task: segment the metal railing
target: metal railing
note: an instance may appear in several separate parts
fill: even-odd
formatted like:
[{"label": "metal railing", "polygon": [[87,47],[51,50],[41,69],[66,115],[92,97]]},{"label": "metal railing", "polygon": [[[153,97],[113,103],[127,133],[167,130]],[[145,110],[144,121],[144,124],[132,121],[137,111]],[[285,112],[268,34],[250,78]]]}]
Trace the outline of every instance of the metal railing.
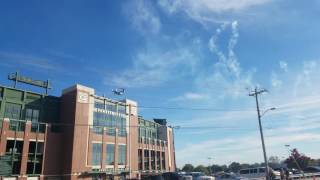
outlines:
[{"label": "metal railing", "polygon": [[[98,134],[102,135],[104,131],[104,126],[92,126],[92,132],[96,133],[94,134]],[[107,134],[105,135],[114,136],[116,135],[116,128],[114,127],[106,127],[106,129],[107,129],[105,133]],[[121,129],[121,127],[118,131],[118,135],[121,137],[125,137],[127,136],[127,132],[126,129]]]},{"label": "metal railing", "polygon": [[[25,131],[26,125],[26,123],[29,121],[24,120],[12,119],[8,118],[9,120],[9,130],[14,131],[23,131],[21,132]],[[46,129],[46,123],[36,122],[31,122],[31,132],[45,133]],[[5,118],[1,118],[0,121],[0,129],[2,128],[3,124]]]},{"label": "metal railing", "polygon": [[31,125],[31,132],[45,133],[46,129],[46,123],[32,122]]},{"label": "metal railing", "polygon": [[23,131],[25,130],[25,126],[26,122],[27,121],[19,120],[10,119],[9,125],[9,129],[13,131]]}]

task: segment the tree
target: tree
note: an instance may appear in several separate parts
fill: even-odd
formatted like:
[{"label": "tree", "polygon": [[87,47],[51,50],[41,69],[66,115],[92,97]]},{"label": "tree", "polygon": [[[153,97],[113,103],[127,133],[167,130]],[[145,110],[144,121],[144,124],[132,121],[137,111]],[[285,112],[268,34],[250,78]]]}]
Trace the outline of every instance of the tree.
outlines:
[{"label": "tree", "polygon": [[299,167],[297,166],[297,162],[298,164],[302,170],[306,168],[309,164],[311,160],[311,158],[304,155],[305,154],[300,154],[297,149],[293,149],[292,151],[291,149],[291,154],[285,161],[286,165],[287,163],[288,168],[294,168],[299,169]]},{"label": "tree", "polygon": [[281,165],[279,157],[275,156],[270,156],[269,160],[268,161],[268,165],[272,168],[279,168]]},{"label": "tree", "polygon": [[209,175],[209,171],[208,168],[202,165],[200,165],[195,168],[194,169],[195,172],[201,172],[207,175]]},{"label": "tree", "polygon": [[182,167],[182,171],[186,172],[190,172],[194,171],[194,166],[191,164],[185,164],[183,168]]},{"label": "tree", "polygon": [[240,169],[243,169],[250,168],[250,164],[247,164],[245,163],[240,165]]},{"label": "tree", "polygon": [[229,166],[228,169],[231,171],[236,173],[237,172],[241,169],[241,167],[240,163],[236,162],[232,162]]},{"label": "tree", "polygon": [[255,164],[251,164],[250,167],[250,168],[254,168],[261,167],[261,164],[259,163],[253,163]]}]

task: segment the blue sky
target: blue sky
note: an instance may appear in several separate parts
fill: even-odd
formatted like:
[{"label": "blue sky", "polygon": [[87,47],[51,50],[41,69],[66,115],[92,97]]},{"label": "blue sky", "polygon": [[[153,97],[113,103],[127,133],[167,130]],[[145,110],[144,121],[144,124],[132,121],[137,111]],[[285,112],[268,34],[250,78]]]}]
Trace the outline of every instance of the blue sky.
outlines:
[{"label": "blue sky", "polygon": [[254,101],[253,97],[248,97],[249,90],[256,86],[266,88],[270,92],[260,97],[262,109],[277,107],[276,111],[269,112],[263,117],[268,155],[283,157],[288,155],[284,145],[289,144],[313,158],[319,158],[320,129],[320,87],[319,83],[320,77],[320,22],[320,1],[284,0],[207,0],[111,1],[13,1],[1,1],[0,12],[0,78],[1,84],[11,85],[6,79],[8,73],[18,70],[26,75],[43,79],[52,79],[54,89],[50,93],[60,96],[61,90],[77,83],[93,87],[99,95],[105,94],[112,97],[111,89],[118,87],[126,87],[128,98],[138,101],[140,106],[183,107],[187,109],[154,109],[140,108],[138,112],[146,118],[167,118],[171,125],[178,125],[182,128],[175,131],[176,153],[178,166],[188,163],[199,164],[209,164],[207,157],[214,157],[211,163],[226,164],[235,161],[251,163],[263,161]]}]

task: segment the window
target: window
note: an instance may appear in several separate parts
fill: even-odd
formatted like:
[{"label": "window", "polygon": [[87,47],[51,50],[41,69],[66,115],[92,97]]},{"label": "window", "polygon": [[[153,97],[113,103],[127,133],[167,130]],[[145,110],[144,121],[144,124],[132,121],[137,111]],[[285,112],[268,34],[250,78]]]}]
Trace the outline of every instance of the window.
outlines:
[{"label": "window", "polygon": [[257,169],[250,169],[250,174],[252,174],[257,173]]},{"label": "window", "polygon": [[249,170],[247,169],[246,170],[242,170],[241,169],[240,174],[249,174]]},{"label": "window", "polygon": [[264,173],[265,172],[265,168],[259,168],[259,173]]},{"label": "window", "polygon": [[29,145],[27,168],[27,174],[41,174],[42,165],[43,155],[44,147],[44,143],[42,142],[33,142],[31,141]]},{"label": "window", "polygon": [[[39,123],[39,110],[35,109],[27,108],[25,112],[25,120],[30,121],[32,122],[31,127],[31,131],[34,132],[38,132],[38,129],[40,132],[40,127],[37,126],[39,126],[38,121]],[[43,128],[42,126],[42,130],[44,130]]]},{"label": "window", "polygon": [[156,152],[157,160],[157,169],[160,170],[161,168],[160,154],[160,152],[158,151]]},{"label": "window", "polygon": [[107,144],[106,149],[106,154],[107,152],[106,159],[106,164],[109,165],[114,165],[114,154],[115,150],[114,152],[115,145],[113,144]]},{"label": "window", "polygon": [[142,149],[139,149],[138,152],[138,170],[142,170],[142,162],[143,164],[142,159]]},{"label": "window", "polygon": [[156,161],[155,163],[155,151],[151,151],[151,166],[152,170],[156,170],[155,165]]},{"label": "window", "polygon": [[102,134],[103,127],[108,127],[107,134],[111,136],[114,136],[115,134],[115,128],[118,128],[119,130],[118,134],[123,137],[127,135],[126,132],[126,118],[116,115],[109,114],[104,112],[94,112],[93,125],[93,131],[97,134]]},{"label": "window", "polygon": [[101,165],[102,149],[102,144],[100,143],[93,143],[92,146],[92,165]]},{"label": "window", "polygon": [[144,164],[145,170],[149,170],[149,150],[144,150]]},{"label": "window", "polygon": [[118,148],[118,153],[119,151],[118,156],[118,165],[125,165],[126,163],[126,145],[119,145]]},{"label": "window", "polygon": [[126,106],[120,105],[118,105],[118,113],[125,114],[126,112]]},{"label": "window", "polygon": [[26,120],[34,122],[38,122],[39,120],[39,110],[35,109],[28,108],[26,109],[25,120]]},{"label": "window", "polygon": [[165,152],[162,152],[162,169],[165,170],[166,170],[166,166],[165,157]]},{"label": "window", "polygon": [[101,102],[95,101],[94,106],[96,108],[101,109],[105,109],[105,106],[103,102]]},{"label": "window", "polygon": [[6,155],[10,158],[8,158],[10,162],[9,162],[11,166],[11,174],[20,174],[21,161],[21,157],[23,146],[23,141],[11,140],[7,140],[6,149]]},{"label": "window", "polygon": [[21,109],[21,105],[17,104],[10,103],[6,103],[5,108],[5,112],[4,117],[6,118],[18,120],[20,119]]}]

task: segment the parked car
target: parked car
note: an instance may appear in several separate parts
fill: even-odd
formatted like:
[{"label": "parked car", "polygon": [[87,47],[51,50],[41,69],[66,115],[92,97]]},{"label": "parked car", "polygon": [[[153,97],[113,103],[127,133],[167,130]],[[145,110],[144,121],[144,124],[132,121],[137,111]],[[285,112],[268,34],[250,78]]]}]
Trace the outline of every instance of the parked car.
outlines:
[{"label": "parked car", "polygon": [[163,173],[162,176],[164,180],[193,180],[192,176],[191,175],[187,175],[187,173],[183,172],[165,172],[167,173]]},{"label": "parked car", "polygon": [[200,172],[190,172],[192,173],[188,173],[188,175],[191,175],[193,180],[214,180],[215,178],[211,176],[206,176],[204,173]]},{"label": "parked car", "polygon": [[187,174],[186,172],[178,172],[179,178],[179,180],[192,180],[192,176]]},{"label": "parked car", "polygon": [[310,166],[306,168],[303,170],[305,173],[320,173],[320,167],[318,166]]},{"label": "parked car", "polygon": [[249,179],[244,177],[238,176],[237,176],[234,174],[229,173],[225,173],[223,174],[217,175],[216,180],[246,180]]},{"label": "parked car", "polygon": [[[250,178],[248,179],[255,178],[264,178],[266,174],[265,173],[265,169],[267,168],[263,167],[256,167],[258,168],[253,168],[241,169],[238,174],[241,177]],[[269,170],[270,172],[269,176],[273,179],[279,179],[280,175],[280,172],[276,171],[275,171],[271,168]]]},{"label": "parked car", "polygon": [[289,171],[289,175],[292,175],[294,173],[287,168],[283,167],[284,168],[278,167],[280,168],[273,168],[273,170],[279,172],[279,174],[282,168],[284,171],[288,170]]},{"label": "parked car", "polygon": [[304,173],[304,172],[294,168],[292,168],[291,171],[293,174],[300,174]]}]

